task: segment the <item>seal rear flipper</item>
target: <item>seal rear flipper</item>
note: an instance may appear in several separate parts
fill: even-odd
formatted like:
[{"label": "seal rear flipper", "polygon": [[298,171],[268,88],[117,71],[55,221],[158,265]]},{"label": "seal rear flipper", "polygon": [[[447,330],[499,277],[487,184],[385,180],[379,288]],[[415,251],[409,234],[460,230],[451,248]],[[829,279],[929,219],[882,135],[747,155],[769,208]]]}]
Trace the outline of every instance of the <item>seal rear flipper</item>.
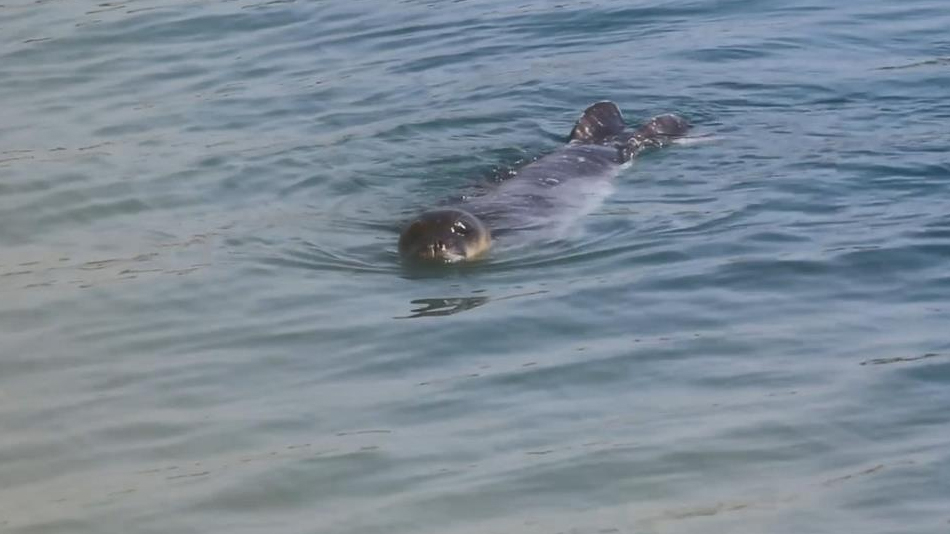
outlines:
[{"label": "seal rear flipper", "polygon": [[625,126],[622,115],[617,105],[609,101],[602,101],[591,105],[586,109],[581,117],[576,123],[569,136],[569,142],[576,142],[588,144],[601,143],[612,137],[619,135],[624,130]]},{"label": "seal rear flipper", "polygon": [[621,160],[628,161],[644,150],[650,148],[659,148],[669,145],[674,139],[685,136],[691,126],[684,118],[673,114],[665,114],[653,118],[626,136],[620,139]]},{"label": "seal rear flipper", "polygon": [[641,127],[634,131],[634,134],[643,136],[670,140],[677,137],[681,137],[685,135],[689,128],[689,123],[683,118],[677,115],[671,114],[664,114],[653,118]]}]

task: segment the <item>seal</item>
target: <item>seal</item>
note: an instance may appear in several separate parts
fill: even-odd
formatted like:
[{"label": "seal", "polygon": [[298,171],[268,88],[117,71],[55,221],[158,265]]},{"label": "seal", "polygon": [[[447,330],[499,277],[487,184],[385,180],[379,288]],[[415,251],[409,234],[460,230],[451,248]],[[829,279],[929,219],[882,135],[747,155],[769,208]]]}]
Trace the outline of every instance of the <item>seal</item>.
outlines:
[{"label": "seal", "polygon": [[567,144],[516,171],[513,176],[488,193],[464,201],[457,206],[424,212],[409,223],[400,235],[398,250],[404,260],[428,263],[454,263],[484,258],[492,245],[493,232],[556,226],[557,214],[589,212],[598,200],[602,200],[611,180],[625,164],[647,149],[664,147],[689,130],[688,121],[676,115],[667,114],[654,117],[635,130],[628,131],[619,108],[613,102],[603,101],[590,105],[576,122],[568,137]]}]

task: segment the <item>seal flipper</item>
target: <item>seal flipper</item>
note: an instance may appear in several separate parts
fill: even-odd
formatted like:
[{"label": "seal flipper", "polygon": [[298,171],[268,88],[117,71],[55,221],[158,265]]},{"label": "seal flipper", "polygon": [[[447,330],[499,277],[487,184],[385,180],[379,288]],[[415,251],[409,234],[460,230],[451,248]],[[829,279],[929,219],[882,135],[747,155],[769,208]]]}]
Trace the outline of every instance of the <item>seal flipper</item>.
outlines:
[{"label": "seal flipper", "polygon": [[689,130],[689,123],[682,117],[671,114],[665,114],[653,118],[630,134],[626,134],[618,139],[620,148],[620,157],[622,161],[628,161],[644,150],[650,148],[661,148],[671,143],[674,139],[684,136]]},{"label": "seal flipper", "polygon": [[677,115],[671,114],[664,114],[653,118],[634,132],[635,135],[647,138],[647,137],[662,140],[670,140],[685,135],[689,128],[689,123],[683,118]]},{"label": "seal flipper", "polygon": [[585,144],[592,144],[601,143],[612,137],[619,135],[624,130],[625,126],[622,115],[617,105],[609,101],[602,101],[591,105],[587,108],[570,133],[569,142],[577,142]]}]

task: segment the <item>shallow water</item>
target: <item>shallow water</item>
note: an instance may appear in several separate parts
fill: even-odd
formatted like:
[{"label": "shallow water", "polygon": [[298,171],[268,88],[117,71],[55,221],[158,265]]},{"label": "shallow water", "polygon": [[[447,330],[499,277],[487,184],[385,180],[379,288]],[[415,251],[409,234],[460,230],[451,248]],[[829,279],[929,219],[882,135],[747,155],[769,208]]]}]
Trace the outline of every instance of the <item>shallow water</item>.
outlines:
[{"label": "shallow water", "polygon": [[[15,533],[318,532],[347,533],[657,533],[946,532],[950,527],[950,316],[950,163],[947,158],[950,72],[950,13],[942,1],[867,2],[689,1],[613,2],[332,2],[11,0],[0,6],[0,421],[0,531]],[[680,112],[712,139],[646,154],[617,178],[613,194],[565,239],[502,251],[481,265],[421,273],[402,270],[394,254],[398,224],[411,214],[557,147],[584,106],[600,98],[617,101],[632,125],[662,111]]]}]

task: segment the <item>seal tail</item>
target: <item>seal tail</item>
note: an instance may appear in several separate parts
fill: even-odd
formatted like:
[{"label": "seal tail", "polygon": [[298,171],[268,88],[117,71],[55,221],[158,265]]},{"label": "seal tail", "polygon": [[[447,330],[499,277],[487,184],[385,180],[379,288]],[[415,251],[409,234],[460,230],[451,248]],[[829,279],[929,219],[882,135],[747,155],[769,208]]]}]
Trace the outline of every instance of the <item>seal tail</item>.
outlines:
[{"label": "seal tail", "polygon": [[593,104],[586,109],[570,133],[568,141],[589,144],[602,143],[608,139],[616,136],[623,132],[625,125],[622,115],[617,105],[609,101],[602,101]]},{"label": "seal tail", "polygon": [[684,118],[671,114],[665,114],[650,119],[647,123],[633,131],[629,136],[621,140],[620,149],[622,161],[629,161],[643,151],[650,148],[659,148],[669,145],[677,138],[682,137],[688,132],[690,125]]}]

